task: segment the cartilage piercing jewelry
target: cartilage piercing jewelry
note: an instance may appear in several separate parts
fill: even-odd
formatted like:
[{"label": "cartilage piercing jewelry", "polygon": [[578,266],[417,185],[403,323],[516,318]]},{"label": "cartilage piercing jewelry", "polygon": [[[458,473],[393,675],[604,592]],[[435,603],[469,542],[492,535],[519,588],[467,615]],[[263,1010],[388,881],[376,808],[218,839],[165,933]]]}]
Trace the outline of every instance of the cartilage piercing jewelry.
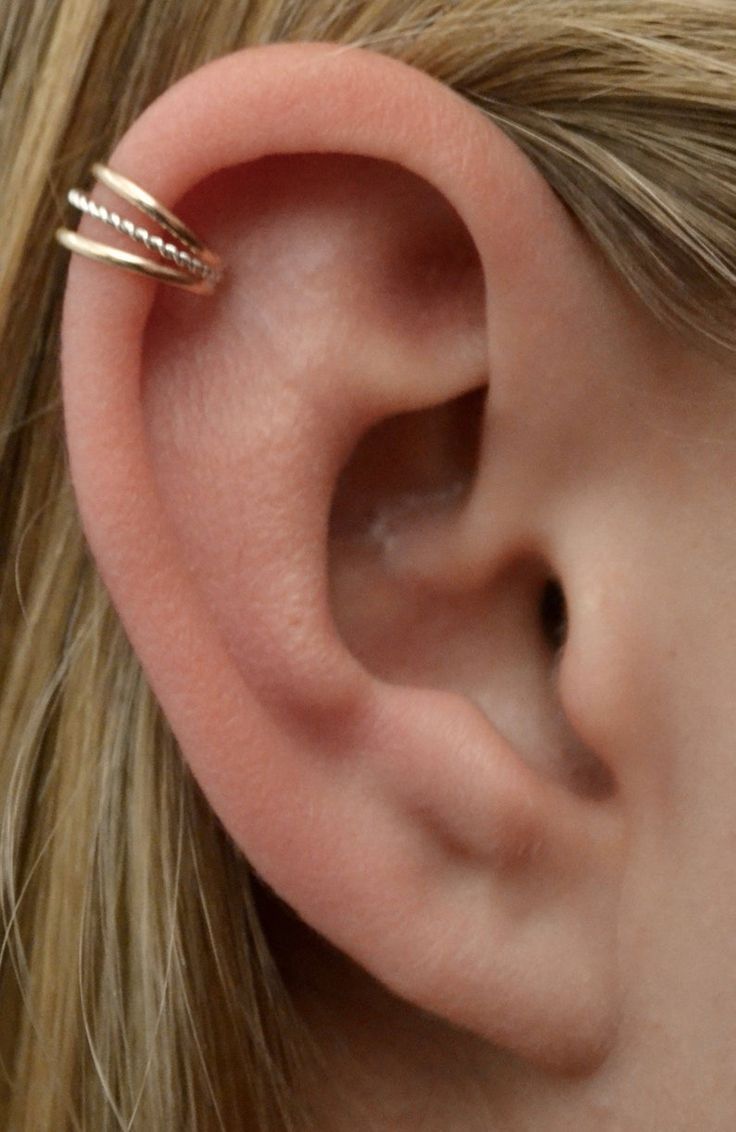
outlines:
[{"label": "cartilage piercing jewelry", "polygon": [[100,262],[120,267],[201,294],[210,294],[223,276],[221,259],[207,248],[194,232],[166,207],[134,182],[98,162],[92,166],[92,174],[125,201],[147,215],[173,239],[167,239],[103,206],[98,205],[82,190],[73,187],[67,194],[69,202],[81,211],[114,228],[119,232],[157,255],[156,260],[116,248],[62,227],[56,231],[56,239],[68,249]]}]

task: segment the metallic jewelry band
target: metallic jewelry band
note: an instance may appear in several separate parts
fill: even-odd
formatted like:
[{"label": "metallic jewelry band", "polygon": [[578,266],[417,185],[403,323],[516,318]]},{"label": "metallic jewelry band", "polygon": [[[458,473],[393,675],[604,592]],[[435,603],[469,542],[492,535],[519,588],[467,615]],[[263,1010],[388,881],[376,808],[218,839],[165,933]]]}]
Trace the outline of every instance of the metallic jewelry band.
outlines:
[{"label": "metallic jewelry band", "polygon": [[[100,163],[95,163],[91,169],[95,177],[132,205],[142,211],[178,241],[183,247],[156,234],[111,210],[92,201],[87,194],[76,188],[69,189],[68,200],[72,205],[115,229],[159,256],[158,261],[118,249],[63,228],[57,229],[56,238],[64,247],[100,262],[112,264],[202,294],[211,293],[222,277],[223,271],[221,262],[177,216],[138,185]],[[168,260],[174,267],[160,260]]]}]

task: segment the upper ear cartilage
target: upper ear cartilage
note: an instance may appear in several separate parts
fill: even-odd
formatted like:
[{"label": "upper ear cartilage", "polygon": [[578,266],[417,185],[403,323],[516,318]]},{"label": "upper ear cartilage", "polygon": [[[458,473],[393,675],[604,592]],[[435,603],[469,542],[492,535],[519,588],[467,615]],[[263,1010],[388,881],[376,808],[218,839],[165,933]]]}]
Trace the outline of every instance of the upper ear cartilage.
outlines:
[{"label": "upper ear cartilage", "polygon": [[221,260],[169,209],[136,183],[100,163],[91,166],[94,176],[126,201],[144,213],[178,242],[167,240],[112,210],[97,204],[84,192],[77,188],[70,189],[67,195],[69,202],[76,208],[113,227],[119,232],[156,254],[161,262],[127,252],[81,235],[67,228],[59,228],[56,233],[57,240],[68,249],[100,262],[111,264],[201,294],[211,293],[224,274]]}]

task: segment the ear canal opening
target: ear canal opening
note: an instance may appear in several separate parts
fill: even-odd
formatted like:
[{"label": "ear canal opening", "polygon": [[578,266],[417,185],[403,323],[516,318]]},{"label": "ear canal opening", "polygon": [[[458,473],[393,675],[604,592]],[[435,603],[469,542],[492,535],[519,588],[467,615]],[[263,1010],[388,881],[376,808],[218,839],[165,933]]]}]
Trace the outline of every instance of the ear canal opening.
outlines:
[{"label": "ear canal opening", "polygon": [[553,653],[559,653],[563,648],[567,638],[568,630],[568,615],[566,597],[560,581],[555,577],[548,577],[545,582],[541,593],[539,610],[541,627],[544,638]]}]

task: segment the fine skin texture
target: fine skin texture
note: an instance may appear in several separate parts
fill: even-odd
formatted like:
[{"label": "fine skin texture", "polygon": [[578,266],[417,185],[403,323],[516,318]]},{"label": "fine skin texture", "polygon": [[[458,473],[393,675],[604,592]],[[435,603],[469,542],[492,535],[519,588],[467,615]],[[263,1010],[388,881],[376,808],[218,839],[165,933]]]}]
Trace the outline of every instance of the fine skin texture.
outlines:
[{"label": "fine skin texture", "polygon": [[[77,258],[71,263],[62,337],[64,399],[73,479],[90,544],[128,632],[192,770],[220,818],[264,879],[297,915],[271,907],[269,925],[285,976],[322,1043],[328,1068],[317,1089],[326,1131],[731,1130],[736,1112],[736,980],[736,708],[733,701],[736,526],[736,369],[660,326],[615,278],[526,158],[470,105],[414,69],[364,51],[297,45],[251,49],[217,61],[173,87],[137,120],[108,163],[169,204],[227,259],[228,280],[211,300],[185,294]],[[88,217],[79,230],[100,235]]]}]

